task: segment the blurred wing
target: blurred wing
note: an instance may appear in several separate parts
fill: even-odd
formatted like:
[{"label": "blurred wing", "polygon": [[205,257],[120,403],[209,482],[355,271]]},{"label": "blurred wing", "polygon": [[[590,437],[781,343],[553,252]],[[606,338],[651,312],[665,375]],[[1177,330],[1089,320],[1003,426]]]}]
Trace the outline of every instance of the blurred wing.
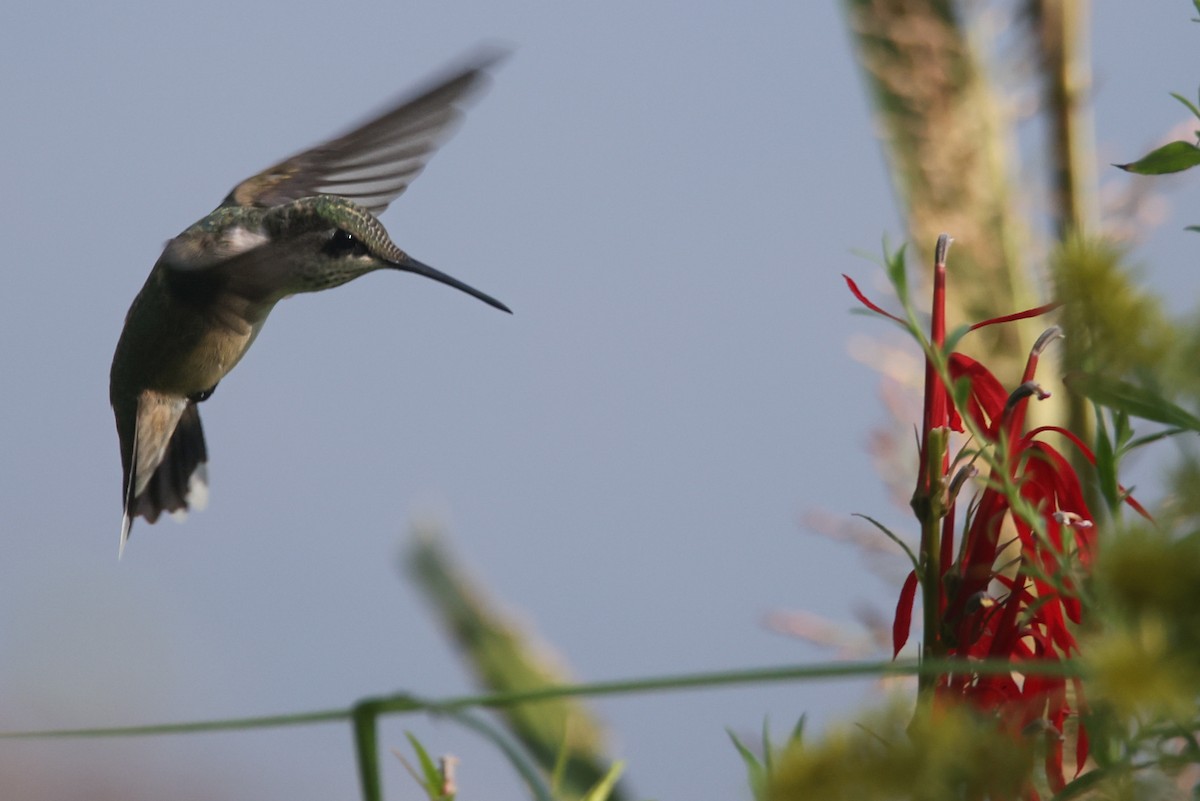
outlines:
[{"label": "blurred wing", "polygon": [[489,68],[505,55],[494,51],[470,58],[465,66],[455,69],[441,79],[431,81],[428,88],[343,136],[298,154],[238,184],[227,197],[222,206],[274,206],[317,194],[330,194],[348,198],[376,215],[382,212],[422,170],[439,146],[449,137],[468,102],[486,85]]}]

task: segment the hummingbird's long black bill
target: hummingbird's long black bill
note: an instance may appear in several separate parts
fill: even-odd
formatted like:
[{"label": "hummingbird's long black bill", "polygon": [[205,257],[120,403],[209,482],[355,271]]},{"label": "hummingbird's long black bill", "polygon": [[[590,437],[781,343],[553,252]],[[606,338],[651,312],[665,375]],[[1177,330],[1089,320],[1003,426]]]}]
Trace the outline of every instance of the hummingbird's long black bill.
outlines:
[{"label": "hummingbird's long black bill", "polygon": [[397,262],[392,265],[397,269],[409,272],[423,276],[457,289],[478,299],[493,307],[510,314],[513,312],[504,304],[492,297],[430,266],[410,257],[406,257],[405,262]]}]

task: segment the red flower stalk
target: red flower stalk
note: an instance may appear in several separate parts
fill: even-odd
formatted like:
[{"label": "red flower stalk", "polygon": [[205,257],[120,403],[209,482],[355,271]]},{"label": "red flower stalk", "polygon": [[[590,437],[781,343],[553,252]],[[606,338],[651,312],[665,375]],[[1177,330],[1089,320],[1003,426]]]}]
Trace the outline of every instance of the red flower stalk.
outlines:
[{"label": "red flower stalk", "polygon": [[[930,703],[965,703],[996,718],[997,724],[1017,738],[1040,729],[1047,737],[1046,779],[1055,793],[1082,768],[1089,752],[1085,727],[1078,726],[1073,770],[1063,770],[1065,725],[1084,709],[1085,699],[1077,681],[1069,693],[1065,678],[1024,673],[1022,664],[1064,661],[1079,652],[1072,628],[1086,614],[1078,595],[1081,580],[1093,560],[1096,545],[1093,519],[1072,464],[1042,437],[1059,433],[1091,461],[1094,457],[1078,437],[1056,426],[1024,431],[1029,399],[1049,396],[1033,381],[1042,350],[1061,333],[1055,326],[1041,336],[1031,351],[1019,386],[1009,393],[983,364],[957,352],[946,352],[946,256],[950,239],[943,234],[936,247],[930,332],[926,353],[925,396],[918,478],[912,505],[923,531],[918,561],[902,588],[892,629],[895,654],[908,640],[916,591],[921,588],[925,617],[923,655],[927,658],[953,657],[1011,661],[1013,673],[983,674],[965,670],[922,679],[922,696]],[[981,494],[967,507],[961,548],[954,552],[957,495],[978,462],[989,468]],[[923,339],[910,323],[872,303],[847,276],[850,291],[870,310],[901,323]],[[1037,316],[1057,307],[1049,305],[976,323],[971,329]],[[971,447],[950,458],[949,431],[969,432]]]}]

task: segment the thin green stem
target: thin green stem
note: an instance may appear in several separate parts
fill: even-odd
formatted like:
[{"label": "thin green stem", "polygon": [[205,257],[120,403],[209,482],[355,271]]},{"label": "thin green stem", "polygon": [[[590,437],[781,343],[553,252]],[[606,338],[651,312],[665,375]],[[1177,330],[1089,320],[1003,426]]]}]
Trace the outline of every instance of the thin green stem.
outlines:
[{"label": "thin green stem", "polygon": [[[473,694],[428,701],[420,700],[407,693],[373,697],[346,708],[281,715],[224,719],[170,724],[0,732],[1,739],[128,737],[240,730],[351,721],[358,710],[369,708],[374,715],[415,713],[446,714],[466,708],[501,708],[565,697],[593,697],[795,681],[844,678],[938,674],[968,669],[975,673],[1000,675],[1012,672],[1015,666],[1008,660],[970,660],[941,658],[930,660],[884,660],[822,663],[813,665],[758,668],[729,671],[683,674],[592,683],[554,686],[519,692]],[[1018,669],[1029,675],[1080,677],[1083,671],[1076,662],[1022,662]]]},{"label": "thin green stem", "polygon": [[554,801],[553,794],[542,778],[538,768],[524,752],[501,731],[481,716],[462,710],[458,710],[446,714],[460,725],[471,729],[482,736],[494,745],[505,755],[509,762],[525,782],[536,801]]},{"label": "thin green stem", "polygon": [[71,738],[150,736],[266,728],[277,728],[345,721],[350,719],[353,710],[349,708],[338,708],[290,714],[218,719],[180,723],[143,725],[119,727],[102,727],[0,732],[0,739]]},{"label": "thin green stem", "polygon": [[[921,525],[920,566],[918,575],[922,592],[924,639],[922,650],[923,662],[936,661],[945,657],[945,646],[941,633],[941,525],[946,512],[944,468],[948,447],[949,430],[943,426],[928,431],[926,456],[922,469],[925,474],[920,484],[928,495],[917,511]],[[937,675],[922,671],[918,677],[918,696],[926,702],[931,702]]]},{"label": "thin green stem", "polygon": [[377,735],[377,720],[379,713],[378,705],[371,701],[365,701],[355,705],[352,711],[353,727],[357,762],[359,770],[360,784],[364,801],[382,801],[383,797],[382,782],[379,767]]}]

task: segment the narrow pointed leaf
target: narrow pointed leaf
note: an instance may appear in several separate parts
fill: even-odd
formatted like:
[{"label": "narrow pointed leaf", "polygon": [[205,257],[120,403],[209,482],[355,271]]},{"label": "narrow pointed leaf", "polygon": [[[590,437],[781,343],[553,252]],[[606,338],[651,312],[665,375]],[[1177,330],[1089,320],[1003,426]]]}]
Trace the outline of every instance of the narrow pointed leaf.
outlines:
[{"label": "narrow pointed leaf", "polygon": [[442,714],[460,724],[478,733],[494,745],[508,759],[509,763],[524,781],[534,801],[555,801],[554,795],[545,782],[540,768],[521,747],[520,743],[510,738],[484,716],[462,709],[442,709]]},{"label": "narrow pointed leaf", "polygon": [[805,730],[807,713],[803,713],[799,718],[790,735],[788,745],[801,744],[803,740],[804,728]]},{"label": "narrow pointed leaf", "polygon": [[1137,174],[1146,175],[1168,174],[1183,171],[1200,164],[1200,149],[1191,143],[1183,141],[1175,141],[1154,150],[1134,163],[1113,165],[1123,170]]},{"label": "narrow pointed leaf", "polygon": [[950,353],[956,350],[960,342],[965,335],[974,329],[974,325],[964,324],[958,326],[948,334],[943,348],[946,353]]},{"label": "narrow pointed leaf", "polygon": [[581,801],[607,801],[612,794],[617,781],[623,771],[624,761],[618,759],[598,783],[582,797]]},{"label": "narrow pointed leaf", "polygon": [[762,729],[763,764],[768,779],[773,773],[773,747],[770,736],[769,721],[769,717],[764,717]]},{"label": "narrow pointed leaf", "polygon": [[908,294],[906,267],[906,254],[907,244],[903,245],[893,253],[888,256],[888,245],[885,239],[884,249],[886,264],[886,270],[890,280],[900,298],[906,298]]},{"label": "narrow pointed leaf", "polygon": [[1120,497],[1118,488],[1117,465],[1113,448],[1103,416],[1097,412],[1097,420],[1095,438],[1095,465],[1101,493],[1108,503],[1110,510],[1114,511],[1119,507]]},{"label": "narrow pointed leaf", "polygon": [[758,797],[760,790],[764,783],[766,774],[764,767],[755,754],[746,746],[740,740],[732,730],[727,729],[727,733],[745,764],[748,780],[754,795]]},{"label": "narrow pointed leaf", "polygon": [[1196,105],[1186,98],[1177,93],[1171,93],[1171,96],[1188,108],[1191,113],[1198,118],[1200,118],[1200,109],[1198,109]]},{"label": "narrow pointed leaf", "polygon": [[919,566],[917,558],[909,546],[897,535],[881,523],[873,518],[867,515],[856,513],[852,516],[858,517],[865,520],[874,526],[903,550],[908,557],[913,566],[914,570]]},{"label": "narrow pointed leaf", "polygon": [[571,753],[569,738],[569,719],[564,727],[562,741],[550,775],[550,785],[552,790],[557,793],[562,789]]},{"label": "narrow pointed leaf", "polygon": [[426,750],[416,737],[409,732],[404,732],[418,759],[423,777],[424,784],[427,789],[436,791],[440,786],[443,778],[437,766]]},{"label": "narrow pointed leaf", "polygon": [[1124,450],[1128,452],[1163,439],[1185,433],[1185,429],[1171,428],[1129,440]]},{"label": "narrow pointed leaf", "polygon": [[1122,411],[1118,411],[1113,414],[1114,420],[1114,440],[1116,449],[1125,451],[1127,443],[1133,438],[1133,429],[1130,423],[1128,413]]},{"label": "narrow pointed leaf", "polygon": [[1080,796],[1090,791],[1103,781],[1111,778],[1111,774],[1102,768],[1090,771],[1069,782],[1052,797],[1051,801],[1066,801]]},{"label": "narrow pointed leaf", "polygon": [[1071,389],[1080,393],[1097,403],[1144,419],[1194,431],[1200,432],[1200,419],[1177,405],[1146,389],[1124,381],[1090,373],[1073,373],[1065,378],[1065,382]]}]

